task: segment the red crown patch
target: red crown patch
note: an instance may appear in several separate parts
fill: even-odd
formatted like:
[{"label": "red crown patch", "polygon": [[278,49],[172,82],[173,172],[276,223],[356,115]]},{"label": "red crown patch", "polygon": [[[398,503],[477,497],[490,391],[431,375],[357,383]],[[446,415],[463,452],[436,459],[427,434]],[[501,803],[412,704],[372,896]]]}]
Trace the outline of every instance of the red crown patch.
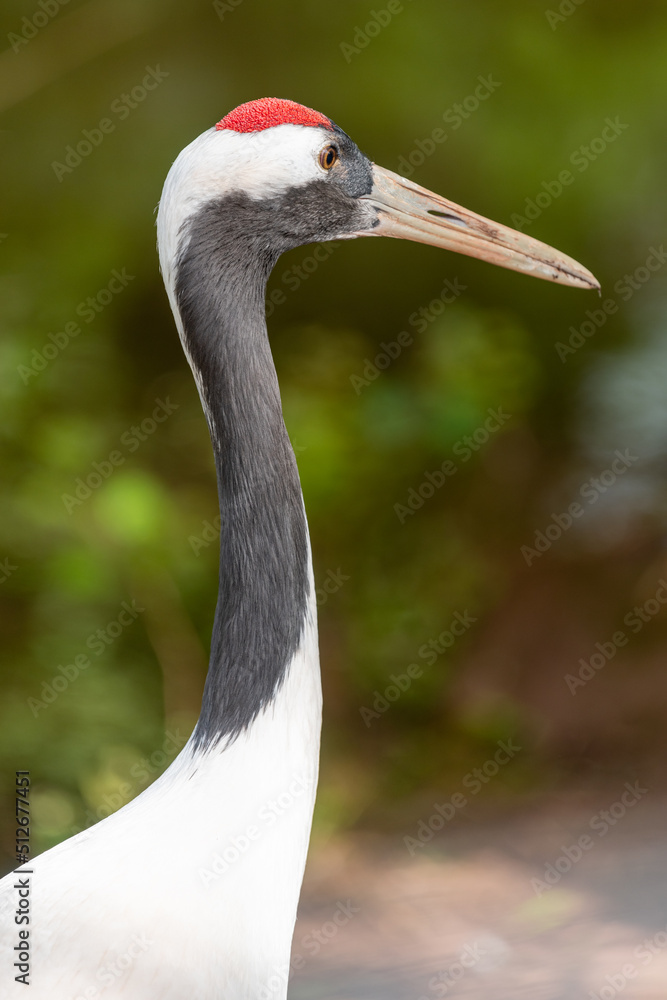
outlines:
[{"label": "red crown patch", "polygon": [[321,113],[292,101],[278,98],[263,98],[240,105],[225,116],[215,126],[216,130],[228,129],[241,133],[260,131],[282,124],[293,124],[305,126],[319,126],[332,127],[331,121]]}]

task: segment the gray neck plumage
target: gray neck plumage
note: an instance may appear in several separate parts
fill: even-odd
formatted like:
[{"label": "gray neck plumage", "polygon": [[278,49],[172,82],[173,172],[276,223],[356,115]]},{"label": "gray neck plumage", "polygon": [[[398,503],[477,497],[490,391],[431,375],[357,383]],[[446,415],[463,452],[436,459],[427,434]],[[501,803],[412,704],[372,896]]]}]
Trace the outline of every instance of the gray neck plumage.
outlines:
[{"label": "gray neck plumage", "polygon": [[212,638],[210,663],[200,717],[193,737],[196,747],[207,748],[225,737],[236,738],[275,697],[300,642],[306,614],[309,585],[309,552],[307,528],[296,462],[283,420],[278,382],[266,331],[264,298],[266,281],[275,261],[262,246],[250,244],[246,218],[237,219],[228,201],[206,205],[188,226],[188,240],[175,270],[175,288],[185,344],[206,412],[215,454],[221,519],[219,593]]}]

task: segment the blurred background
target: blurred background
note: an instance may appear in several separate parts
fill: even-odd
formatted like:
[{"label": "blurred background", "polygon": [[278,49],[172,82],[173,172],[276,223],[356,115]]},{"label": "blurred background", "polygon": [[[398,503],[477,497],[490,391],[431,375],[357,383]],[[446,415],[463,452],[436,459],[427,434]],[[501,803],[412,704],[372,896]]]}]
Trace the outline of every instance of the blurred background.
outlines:
[{"label": "blurred background", "polygon": [[[591,268],[602,284],[602,296],[557,286],[419,245],[381,239],[301,248],[280,259],[269,286],[269,331],[310,522],[318,596],[325,705],[321,784],[298,943],[331,920],[352,871],[362,913],[295,969],[294,996],[577,996],[614,987],[616,954],[665,929],[664,761],[667,750],[667,504],[667,377],[665,228],[667,9],[655,0],[534,3],[450,0],[301,2],[170,0],[44,0],[3,5],[0,74],[2,215],[0,222],[1,409],[0,584],[3,665],[0,677],[0,827],[3,871],[13,867],[15,770],[31,771],[34,854],[87,827],[138,794],[175,758],[196,721],[205,674],[217,583],[216,487],[211,448],[195,387],[180,347],[158,270],[153,219],[166,172],[181,148],[239,103],[263,96],[288,97],[327,113],[376,161],[468,207],[557,247]],[[624,996],[663,997],[667,936],[638,978],[626,977]],[[479,939],[489,958],[455,978],[456,955]],[[565,853],[586,832],[597,848],[576,863]],[[541,981],[557,934],[563,960]],[[603,835],[594,822],[601,809],[612,816]]]}]

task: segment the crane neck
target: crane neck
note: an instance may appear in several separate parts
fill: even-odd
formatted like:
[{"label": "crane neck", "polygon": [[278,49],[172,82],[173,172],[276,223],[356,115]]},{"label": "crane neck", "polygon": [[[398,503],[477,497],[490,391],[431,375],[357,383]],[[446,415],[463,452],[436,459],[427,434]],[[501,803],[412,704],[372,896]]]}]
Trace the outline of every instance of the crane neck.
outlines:
[{"label": "crane neck", "polygon": [[297,466],[283,419],[279,386],[267,335],[264,306],[266,281],[275,261],[261,246],[251,244],[248,219],[236,219],[227,201],[207,204],[190,222],[187,242],[179,256],[174,275],[175,297],[182,325],[182,337],[206,413],[214,449],[221,520],[219,590],[202,711],[193,737],[196,745],[204,748],[226,737],[233,741],[275,699],[301,641],[307,616],[311,579],[308,533]]}]

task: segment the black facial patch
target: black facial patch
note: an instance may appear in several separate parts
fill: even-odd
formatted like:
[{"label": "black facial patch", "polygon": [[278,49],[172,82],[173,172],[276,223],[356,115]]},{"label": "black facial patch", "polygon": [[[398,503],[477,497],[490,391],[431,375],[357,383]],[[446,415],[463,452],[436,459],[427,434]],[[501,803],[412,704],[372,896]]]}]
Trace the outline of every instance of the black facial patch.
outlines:
[{"label": "black facial patch", "polygon": [[338,148],[340,159],[332,175],[350,197],[357,198],[370,193],[373,183],[371,162],[359,149],[352,139],[333,122],[334,144]]}]

